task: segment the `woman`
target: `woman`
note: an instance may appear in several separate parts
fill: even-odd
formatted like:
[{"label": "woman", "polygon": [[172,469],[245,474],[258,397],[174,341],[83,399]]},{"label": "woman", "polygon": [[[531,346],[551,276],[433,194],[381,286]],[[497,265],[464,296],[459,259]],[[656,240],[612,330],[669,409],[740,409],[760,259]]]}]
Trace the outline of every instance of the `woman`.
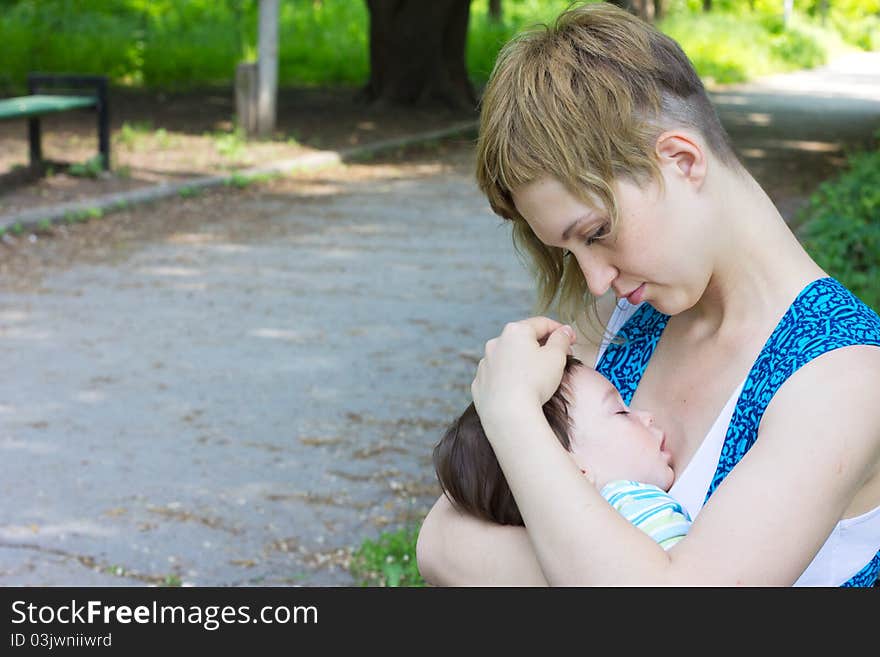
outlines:
[{"label": "woman", "polygon": [[[418,545],[419,568],[430,583],[445,585],[871,585],[880,570],[880,318],[814,263],[801,247],[765,193],[738,161],[692,66],[675,42],[623,11],[601,3],[570,9],[552,27],[525,32],[502,51],[483,99],[476,176],[494,211],[512,222],[516,244],[532,258],[545,308],[556,298],[560,316],[579,330],[541,316],[506,325],[500,336],[488,342],[471,388],[476,408],[528,529],[493,525],[459,513],[441,496],[423,523]],[[695,520],[689,535],[667,553],[613,510],[583,478],[554,437],[540,409],[559,384],[568,351],[608,376],[631,406],[652,409],[666,434],[676,480],[670,495],[683,499]],[[614,340],[591,340],[584,318],[584,303]]]}]

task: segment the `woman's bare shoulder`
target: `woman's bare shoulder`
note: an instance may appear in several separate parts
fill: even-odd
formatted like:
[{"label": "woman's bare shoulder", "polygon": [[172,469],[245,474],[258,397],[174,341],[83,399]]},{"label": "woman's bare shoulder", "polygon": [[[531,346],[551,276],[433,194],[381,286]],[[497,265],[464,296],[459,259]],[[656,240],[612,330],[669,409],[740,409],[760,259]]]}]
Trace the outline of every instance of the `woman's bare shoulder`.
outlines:
[{"label": "woman's bare shoulder", "polygon": [[[577,340],[573,347],[574,355],[584,363],[592,367],[595,363],[597,358],[600,345],[600,337],[598,334],[584,335],[579,328],[575,327],[577,336]],[[615,309],[617,300],[613,290],[609,290],[606,294],[598,298],[596,302],[599,321],[603,327],[607,325]]]}]

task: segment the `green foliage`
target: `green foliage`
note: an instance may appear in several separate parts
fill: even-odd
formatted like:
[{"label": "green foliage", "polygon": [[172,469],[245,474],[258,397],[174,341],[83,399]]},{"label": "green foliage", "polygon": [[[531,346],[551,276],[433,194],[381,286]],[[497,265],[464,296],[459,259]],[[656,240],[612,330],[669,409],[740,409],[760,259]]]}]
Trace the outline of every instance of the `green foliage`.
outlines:
[{"label": "green foliage", "polygon": [[417,587],[424,587],[426,584],[419,573],[416,560],[416,544],[421,523],[415,526],[405,527],[393,532],[383,532],[376,541],[366,539],[354,554],[350,566],[350,571],[360,586]]},{"label": "green foliage", "polygon": [[182,580],[178,575],[174,574],[168,574],[164,579],[161,586],[170,587],[178,587],[182,586]]},{"label": "green foliage", "polygon": [[215,150],[223,157],[232,160],[237,160],[245,153],[247,142],[246,138],[241,131],[237,130],[232,132],[221,132],[213,135],[213,141]]},{"label": "green foliage", "polygon": [[838,10],[832,11],[829,16],[831,24],[844,40],[864,50],[875,51],[880,49],[880,7],[875,15],[854,21]]},{"label": "green foliage", "polygon": [[251,177],[239,173],[235,173],[224,182],[225,186],[239,189],[243,189],[250,185],[252,181]]},{"label": "green foliage", "polygon": [[[19,0],[0,11],[0,59],[3,63],[0,86],[22,90],[27,71],[34,70],[108,74],[116,83],[168,88],[230,83],[237,63],[255,54],[258,13],[258,0]],[[341,1],[286,0],[280,4],[279,75],[280,84],[361,83],[368,75],[367,32],[368,14],[364,1]]]},{"label": "green foliage", "polygon": [[150,121],[130,123],[126,121],[122,125],[115,138],[119,144],[128,148],[132,149],[147,135],[153,131],[153,126]]},{"label": "green foliage", "polygon": [[276,172],[268,173],[248,174],[237,172],[225,180],[224,185],[228,187],[233,187],[239,189],[243,189],[253,184],[260,183],[264,183],[282,177],[282,173]]},{"label": "green foliage", "polygon": [[186,186],[179,189],[178,193],[181,198],[192,198],[197,196],[201,193],[201,189],[188,186]]},{"label": "green foliage", "polygon": [[835,179],[822,183],[796,219],[799,224],[798,236],[806,250],[827,273],[836,278],[873,309],[880,312],[880,150],[851,154],[846,170]]},{"label": "green foliage", "polygon": [[838,33],[802,15],[795,14],[786,28],[779,13],[751,14],[724,13],[715,10],[708,14],[698,13],[682,13],[671,15],[660,23],[659,27],[677,41],[690,58],[701,77],[720,83],[740,82],[762,75],[818,66],[825,62],[830,55],[850,50]]},{"label": "green foliage", "polygon": [[502,1],[502,20],[499,24],[490,20],[488,13],[488,0],[472,0],[466,51],[467,66],[473,80],[479,84],[485,83],[488,79],[498,53],[503,45],[516,33],[526,27],[538,24],[551,24],[555,18],[571,4],[571,0],[534,0]]},{"label": "green foliage", "polygon": [[73,164],[68,168],[67,173],[72,176],[77,177],[97,178],[102,171],[103,159],[102,155],[96,155],[85,162]]},{"label": "green foliage", "polygon": [[64,223],[71,224],[85,222],[91,219],[99,219],[103,217],[104,213],[102,209],[95,207],[74,211],[69,211],[64,214],[63,219]]},{"label": "green foliage", "polygon": [[[22,92],[27,71],[71,71],[109,75],[116,84],[172,88],[231,83],[237,63],[255,56],[259,0],[4,0],[0,18],[0,88]],[[669,0],[666,20],[659,26],[674,36],[698,65],[698,71],[724,82],[821,62],[821,50],[829,51],[829,41],[844,41],[862,48],[880,49],[880,0],[829,0],[830,12],[823,17],[820,0],[795,0],[793,24],[782,30],[782,0],[714,0],[712,13],[702,12],[702,0]],[[279,81],[282,85],[362,84],[368,77],[368,9],[362,0],[285,0],[280,4]],[[466,55],[468,70],[477,85],[487,81],[499,49],[515,32],[535,23],[549,23],[570,4],[568,0],[503,0],[503,20],[497,24],[488,18],[488,0],[472,0]],[[127,146],[137,135],[122,138]]]}]

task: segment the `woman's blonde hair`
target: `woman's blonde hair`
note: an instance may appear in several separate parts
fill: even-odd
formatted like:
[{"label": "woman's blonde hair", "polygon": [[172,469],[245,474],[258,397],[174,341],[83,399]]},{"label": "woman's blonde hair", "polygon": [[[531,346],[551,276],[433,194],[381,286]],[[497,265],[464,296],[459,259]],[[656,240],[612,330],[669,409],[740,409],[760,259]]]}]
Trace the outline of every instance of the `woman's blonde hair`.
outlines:
[{"label": "woman's blonde hair", "polygon": [[557,298],[557,311],[563,322],[575,322],[585,335],[587,312],[592,326],[600,331],[594,301],[582,273],[573,258],[565,258],[563,249],[546,246],[535,236],[512,202],[511,190],[552,174],[576,197],[592,205],[597,197],[608,214],[613,235],[619,220],[612,185],[617,178],[641,183],[662,180],[653,149],[660,132],[674,125],[698,130],[717,159],[735,169],[742,168],[697,73],[679,45],[644,21],[612,5],[601,3],[571,6],[550,26],[540,24],[517,35],[501,50],[482,98],[477,155],[477,181],[495,213],[513,222],[514,245],[521,256],[526,254],[538,284],[538,311],[545,312]]}]

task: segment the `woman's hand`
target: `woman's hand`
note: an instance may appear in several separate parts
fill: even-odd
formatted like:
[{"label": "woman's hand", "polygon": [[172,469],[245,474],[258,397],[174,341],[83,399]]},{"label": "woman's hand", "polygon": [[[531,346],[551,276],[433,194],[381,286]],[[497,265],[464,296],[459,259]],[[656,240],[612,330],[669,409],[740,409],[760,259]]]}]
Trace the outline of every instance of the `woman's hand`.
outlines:
[{"label": "woman's hand", "polygon": [[507,324],[499,337],[491,339],[486,343],[484,358],[480,361],[471,389],[476,409],[484,426],[497,426],[515,415],[515,411],[521,408],[538,409],[550,399],[560,384],[567,356],[575,339],[575,334],[571,327],[545,317],[535,317]]}]

